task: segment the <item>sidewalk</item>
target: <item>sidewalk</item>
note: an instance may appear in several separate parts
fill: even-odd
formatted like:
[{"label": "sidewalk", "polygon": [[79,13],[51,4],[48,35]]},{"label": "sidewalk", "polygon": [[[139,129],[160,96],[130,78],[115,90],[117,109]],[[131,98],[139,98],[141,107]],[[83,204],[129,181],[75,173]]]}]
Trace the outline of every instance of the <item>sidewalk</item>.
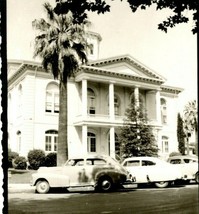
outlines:
[{"label": "sidewalk", "polygon": [[14,170],[12,169],[8,171],[8,193],[20,193],[35,192],[35,186],[31,186],[30,183],[31,178],[31,174],[35,172],[34,170]]},{"label": "sidewalk", "polygon": [[25,183],[21,184],[9,184],[8,182],[8,193],[34,193],[35,191],[35,186],[31,186],[30,184],[23,184]]}]

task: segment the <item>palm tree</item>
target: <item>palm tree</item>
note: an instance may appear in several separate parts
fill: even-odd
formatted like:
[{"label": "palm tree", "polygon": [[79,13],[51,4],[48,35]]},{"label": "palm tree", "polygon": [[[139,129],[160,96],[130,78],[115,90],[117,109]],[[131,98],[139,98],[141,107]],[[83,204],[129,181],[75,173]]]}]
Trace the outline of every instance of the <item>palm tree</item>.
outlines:
[{"label": "palm tree", "polygon": [[196,100],[195,100],[188,102],[184,109],[184,127],[186,135],[187,143],[187,154],[189,154],[189,138],[194,131],[195,131],[195,146],[197,156],[198,154],[198,128],[197,124],[198,120],[197,115],[197,111]]},{"label": "palm tree", "polygon": [[73,20],[73,16],[70,11],[66,14],[57,15],[54,11],[52,7],[49,3],[44,3],[44,8],[47,14],[47,20],[42,18],[38,20],[37,19],[32,22],[32,27],[39,33],[35,38],[34,53],[34,57],[40,57],[42,61],[42,64],[45,70],[52,73],[55,79],[59,79],[59,117],[58,138],[57,161],[57,165],[61,165],[67,160],[68,156],[67,133],[67,81],[81,65],[82,63],[86,63],[87,61],[86,51],[88,47],[86,36],[86,32],[85,28],[89,22],[86,20],[80,24],[74,24]]}]

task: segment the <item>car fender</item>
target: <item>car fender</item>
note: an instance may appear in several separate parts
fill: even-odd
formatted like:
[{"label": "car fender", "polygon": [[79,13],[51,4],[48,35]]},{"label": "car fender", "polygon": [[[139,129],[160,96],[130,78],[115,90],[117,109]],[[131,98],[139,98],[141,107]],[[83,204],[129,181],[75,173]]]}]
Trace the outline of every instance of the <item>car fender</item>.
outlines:
[{"label": "car fender", "polygon": [[124,178],[122,179],[124,183],[126,179],[126,175],[124,174],[122,174],[115,170],[110,170],[110,169],[108,170],[102,170],[98,171],[95,175],[95,178],[94,179],[96,183],[98,182],[101,177],[106,176],[110,177],[113,183],[115,184],[121,181],[121,177],[123,176]]},{"label": "car fender", "polygon": [[32,181],[34,186],[35,186],[38,180],[45,180],[49,183],[50,187],[69,187],[70,185],[70,181],[69,176],[61,174],[60,175],[51,173],[46,173],[46,172],[44,173],[36,173],[32,175],[33,181]]}]

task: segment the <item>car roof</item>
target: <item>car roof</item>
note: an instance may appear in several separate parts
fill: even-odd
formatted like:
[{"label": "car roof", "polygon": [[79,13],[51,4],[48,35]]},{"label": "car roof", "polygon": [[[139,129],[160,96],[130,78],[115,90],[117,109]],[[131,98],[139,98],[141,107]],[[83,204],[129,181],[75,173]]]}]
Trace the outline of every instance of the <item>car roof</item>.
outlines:
[{"label": "car roof", "polygon": [[80,159],[95,158],[112,158],[110,156],[98,154],[93,154],[95,155],[85,155],[79,156],[81,155],[77,156],[72,156],[69,158],[68,159],[68,160],[73,159]]},{"label": "car roof", "polygon": [[177,159],[175,158],[181,159],[188,158],[192,159],[196,159],[197,161],[198,157],[197,156],[183,155],[176,155],[178,156],[173,156],[168,158],[168,160],[173,159]]},{"label": "car roof", "polygon": [[157,157],[144,156],[140,156],[138,157],[130,157],[125,159],[124,161],[133,160],[162,160]]}]

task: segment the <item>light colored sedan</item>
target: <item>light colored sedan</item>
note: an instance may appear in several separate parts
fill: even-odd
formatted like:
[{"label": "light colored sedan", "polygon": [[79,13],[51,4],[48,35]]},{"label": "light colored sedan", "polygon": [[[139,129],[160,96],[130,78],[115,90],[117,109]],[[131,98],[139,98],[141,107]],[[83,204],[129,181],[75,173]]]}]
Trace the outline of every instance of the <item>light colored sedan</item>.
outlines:
[{"label": "light colored sedan", "polygon": [[173,164],[178,167],[182,172],[183,176],[183,180],[187,182],[185,183],[189,183],[190,181],[191,180],[195,180],[197,184],[198,182],[199,184],[199,171],[198,158],[193,156],[183,155],[181,156],[173,156],[169,158],[168,159],[167,161],[172,164]]},{"label": "light colored sedan", "polygon": [[174,181],[182,178],[182,175],[180,171],[174,166],[158,158],[152,157],[146,157],[142,156],[144,157],[134,157],[126,158],[122,163],[122,164],[128,171],[131,175],[135,177],[136,180],[135,183],[140,184],[148,183],[155,184],[156,187],[163,188],[167,187],[168,185]]},{"label": "light colored sedan", "polygon": [[39,193],[47,193],[51,187],[62,187],[66,188],[77,187],[82,187],[91,186],[96,188],[96,189],[104,192],[109,191],[123,183],[127,181],[127,173],[126,169],[119,164],[116,160],[108,156],[96,155],[93,156],[72,158],[68,160],[64,166],[58,167],[40,167],[36,173],[32,174],[32,180],[31,185],[36,186],[36,191]]}]

